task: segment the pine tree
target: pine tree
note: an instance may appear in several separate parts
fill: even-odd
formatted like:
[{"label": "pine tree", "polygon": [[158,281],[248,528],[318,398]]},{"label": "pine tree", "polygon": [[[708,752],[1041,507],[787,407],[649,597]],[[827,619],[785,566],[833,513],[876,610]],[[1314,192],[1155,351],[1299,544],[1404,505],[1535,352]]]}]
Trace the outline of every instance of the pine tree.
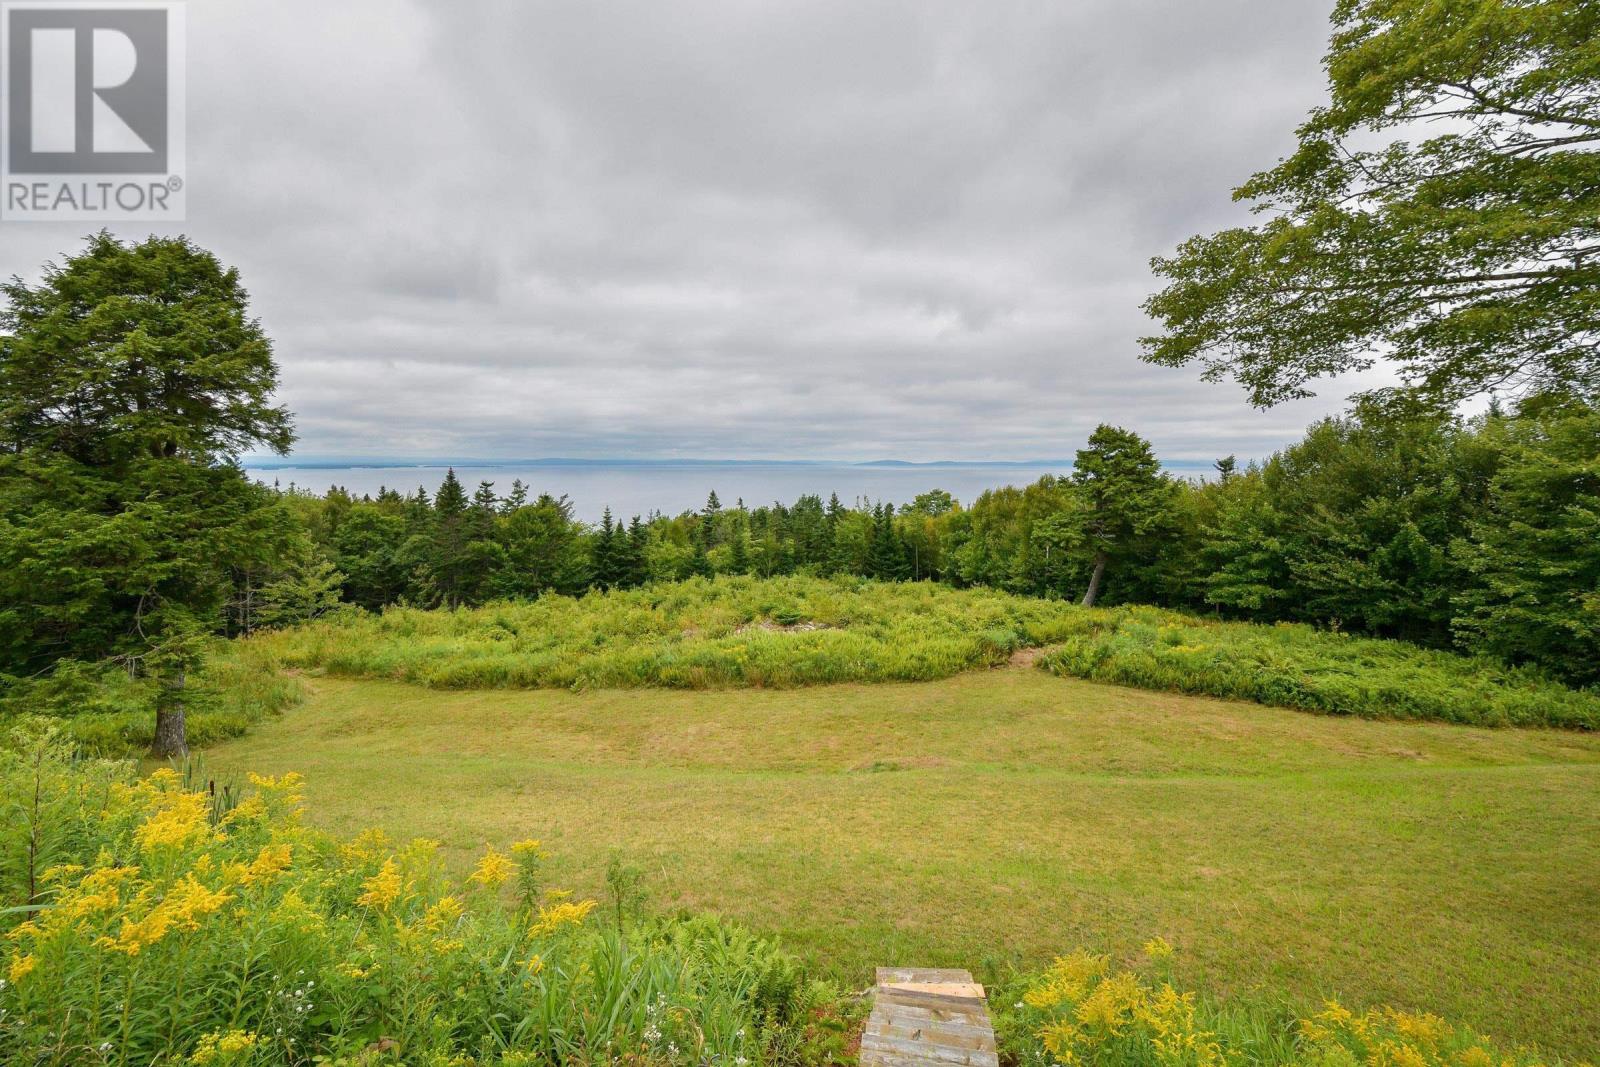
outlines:
[{"label": "pine tree", "polygon": [[[468,502],[464,489],[452,468],[447,468],[447,474],[436,495],[433,504],[435,512],[442,516],[454,516],[465,512]],[[419,499],[425,499],[425,494],[419,488]]]},{"label": "pine tree", "polygon": [[156,237],[128,246],[103,231],[63,264],[48,266],[37,287],[16,278],[0,286],[7,307],[0,315],[0,617],[0,673],[37,674],[63,659],[122,658],[159,681],[153,754],[161,759],[186,752],[185,677],[199,662],[204,636],[222,628],[234,574],[268,567],[293,539],[293,520],[279,495],[248,480],[235,460],[253,447],[285,453],[294,438],[288,412],[270,402],[278,380],[270,342],[251,313],[238,273],[183,238]]},{"label": "pine tree", "polygon": [[1092,555],[1092,571],[1082,604],[1092,607],[1099,596],[1108,566],[1113,560],[1130,558],[1159,534],[1171,516],[1173,485],[1163,475],[1148,442],[1130,431],[1101,424],[1091,436],[1087,448],[1078,451],[1072,479],[1086,507],[1080,514],[1084,546]]},{"label": "pine tree", "polygon": [[620,531],[614,521],[611,510],[608,505],[604,510],[601,526],[595,537],[592,556],[593,581],[603,589],[612,589],[624,584],[626,576],[626,562],[622,540],[619,536]]},{"label": "pine tree", "polygon": [[741,531],[735,531],[732,536],[728,567],[729,573],[736,574],[745,574],[749,572],[750,562],[748,540]]},{"label": "pine tree", "polygon": [[644,585],[648,578],[648,530],[638,515],[634,515],[628,524],[626,582],[630,586]]},{"label": "pine tree", "polygon": [[719,524],[722,508],[716,492],[712,490],[709,495],[705,506],[701,514],[703,524],[705,547],[708,549],[720,543]]}]

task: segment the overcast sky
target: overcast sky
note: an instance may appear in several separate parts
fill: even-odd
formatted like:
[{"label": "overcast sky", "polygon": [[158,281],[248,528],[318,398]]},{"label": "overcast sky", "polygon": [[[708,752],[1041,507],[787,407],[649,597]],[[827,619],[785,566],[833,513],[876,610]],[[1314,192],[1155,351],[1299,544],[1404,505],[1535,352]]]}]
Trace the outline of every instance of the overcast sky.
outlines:
[{"label": "overcast sky", "polygon": [[[1246,219],[1229,189],[1291,150],[1294,127],[1321,98],[1329,0],[1135,0],[831,2],[478,2],[189,0],[188,234],[240,270],[276,350],[303,457],[610,457],[990,459],[1068,457],[1102,420],[1138,429],[1168,461],[1264,455],[1343,402],[1351,384],[1334,382],[1317,399],[1257,413],[1236,386],[1138,362],[1137,337],[1151,329],[1139,306],[1155,285],[1147,261],[1190,235]],[[85,225],[0,225],[0,271],[34,276],[43,261],[76,247]]]}]

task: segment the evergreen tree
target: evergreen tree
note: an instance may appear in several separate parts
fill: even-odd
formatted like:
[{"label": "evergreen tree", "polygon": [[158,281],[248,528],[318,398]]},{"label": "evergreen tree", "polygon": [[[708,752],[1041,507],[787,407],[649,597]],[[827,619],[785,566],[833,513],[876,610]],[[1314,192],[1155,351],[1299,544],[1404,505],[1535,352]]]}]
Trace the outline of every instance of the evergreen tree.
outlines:
[{"label": "evergreen tree", "polygon": [[0,673],[37,673],[63,658],[94,660],[116,656],[160,681],[152,755],[162,758],[186,752],[184,679],[198,662],[201,637],[222,627],[233,575],[268,567],[295,535],[293,519],[276,493],[251,483],[234,463],[250,447],[285,453],[292,441],[290,417],[270,401],[278,378],[269,340],[251,315],[238,273],[183,238],[156,237],[128,246],[103,232],[61,266],[49,265],[37,287],[16,278],[0,287],[8,305],[0,319],[0,605]]},{"label": "evergreen tree", "polygon": [[649,535],[648,530],[638,515],[634,515],[630,521],[627,532],[626,585],[637,586],[645,584],[649,577],[647,552]]},{"label": "evergreen tree", "polygon": [[721,504],[714,489],[709,494],[706,504],[701,514],[703,526],[703,535],[704,545],[708,549],[720,543],[719,521],[722,511]]},{"label": "evergreen tree", "polygon": [[592,552],[592,580],[603,589],[617,588],[625,583],[627,575],[626,540],[613,518],[608,505],[604,510],[601,525],[595,536]]},{"label": "evergreen tree", "polygon": [[[438,515],[449,518],[464,513],[468,505],[466,494],[452,467],[447,469],[447,474],[434,499],[433,508]],[[426,500],[426,494],[419,488],[419,500]]]},{"label": "evergreen tree", "polygon": [[730,543],[730,550],[728,566],[729,573],[736,574],[747,574],[750,569],[750,559],[748,539],[742,531],[734,531]]},{"label": "evergreen tree", "polygon": [[1078,450],[1072,479],[1085,506],[1078,514],[1083,547],[1091,554],[1091,573],[1082,603],[1092,607],[1099,596],[1107,569],[1112,561],[1136,558],[1160,533],[1171,517],[1173,486],[1161,472],[1148,442],[1130,431],[1101,424],[1091,436],[1086,449]]},{"label": "evergreen tree", "polygon": [[1600,408],[1540,397],[1528,405],[1525,417],[1496,429],[1508,438],[1484,513],[1456,545],[1456,555],[1472,577],[1457,593],[1455,631],[1464,646],[1513,661],[1539,664],[1582,686],[1600,684]]}]

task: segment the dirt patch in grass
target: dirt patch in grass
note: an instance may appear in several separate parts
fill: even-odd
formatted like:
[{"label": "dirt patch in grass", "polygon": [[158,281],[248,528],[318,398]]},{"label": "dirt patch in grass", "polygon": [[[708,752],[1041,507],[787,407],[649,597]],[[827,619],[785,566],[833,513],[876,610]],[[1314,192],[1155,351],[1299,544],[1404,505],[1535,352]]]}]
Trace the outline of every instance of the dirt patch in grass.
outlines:
[{"label": "dirt patch in grass", "polygon": [[1028,647],[1018,649],[1012,653],[1008,660],[1008,666],[1014,668],[1033,668],[1037,661],[1048,649],[1041,647]]}]

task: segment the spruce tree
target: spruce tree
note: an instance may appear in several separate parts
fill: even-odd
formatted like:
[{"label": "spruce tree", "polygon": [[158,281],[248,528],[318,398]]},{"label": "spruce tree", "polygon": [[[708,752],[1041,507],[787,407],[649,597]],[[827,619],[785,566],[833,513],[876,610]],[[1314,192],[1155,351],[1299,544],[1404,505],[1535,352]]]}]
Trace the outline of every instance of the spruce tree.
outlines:
[{"label": "spruce tree", "polygon": [[285,454],[293,440],[289,413],[271,402],[278,378],[270,341],[250,312],[238,273],[184,238],[156,237],[128,246],[102,231],[79,254],[47,269],[36,287],[16,278],[0,287],[7,304],[0,321],[0,609],[0,673],[36,674],[60,660],[117,658],[159,682],[153,755],[163,758],[186,752],[185,678],[199,661],[202,637],[222,627],[233,574],[269,567],[294,538],[293,520],[276,494],[249,481],[235,461],[253,447]]},{"label": "spruce tree", "polygon": [[1090,436],[1087,448],[1078,451],[1072,479],[1085,506],[1079,514],[1084,546],[1091,555],[1091,573],[1082,604],[1093,607],[1099,596],[1108,567],[1114,560],[1132,557],[1160,533],[1171,516],[1173,486],[1163,475],[1148,442],[1131,431],[1103,424]]},{"label": "spruce tree", "polygon": [[648,579],[648,529],[641,520],[640,516],[634,515],[628,524],[626,581],[629,586],[643,585]]}]

